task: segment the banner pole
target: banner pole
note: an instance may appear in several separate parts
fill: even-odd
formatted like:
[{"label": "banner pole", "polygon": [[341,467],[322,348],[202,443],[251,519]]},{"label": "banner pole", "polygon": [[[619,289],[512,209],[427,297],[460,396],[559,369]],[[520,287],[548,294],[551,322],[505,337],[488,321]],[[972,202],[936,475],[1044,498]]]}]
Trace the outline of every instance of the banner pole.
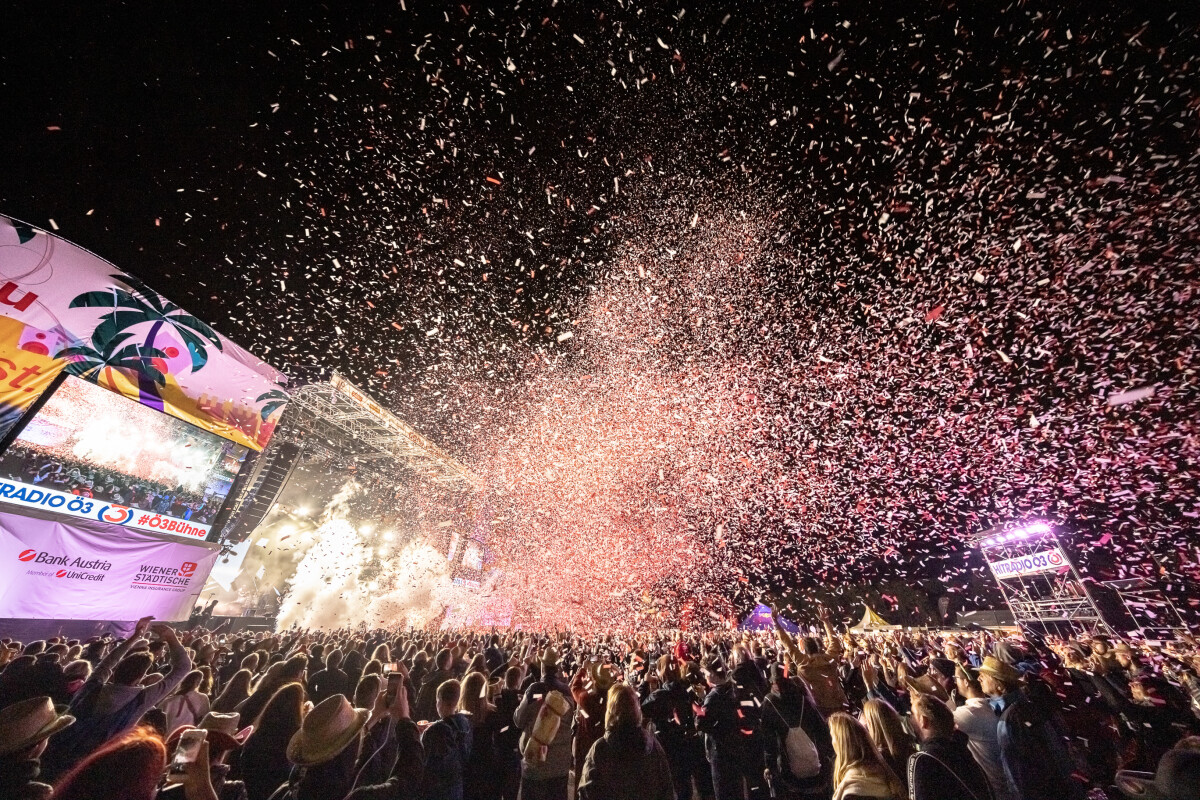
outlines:
[{"label": "banner pole", "polygon": [[18,437],[55,392],[59,389],[69,375],[65,369],[59,372],[46,388],[30,405],[18,420],[0,440],[0,456],[3,456],[11,445]]}]

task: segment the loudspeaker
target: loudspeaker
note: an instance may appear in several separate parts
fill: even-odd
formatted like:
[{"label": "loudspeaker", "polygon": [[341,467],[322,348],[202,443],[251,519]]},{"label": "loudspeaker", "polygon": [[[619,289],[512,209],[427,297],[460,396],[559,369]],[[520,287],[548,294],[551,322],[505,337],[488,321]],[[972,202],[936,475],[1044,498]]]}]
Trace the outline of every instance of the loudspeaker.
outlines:
[{"label": "loudspeaker", "polygon": [[237,506],[230,516],[230,521],[221,533],[228,543],[238,543],[248,537],[261,522],[275,503],[299,461],[302,449],[301,445],[291,442],[279,441],[269,448],[268,452],[258,459],[248,489],[239,499]]}]

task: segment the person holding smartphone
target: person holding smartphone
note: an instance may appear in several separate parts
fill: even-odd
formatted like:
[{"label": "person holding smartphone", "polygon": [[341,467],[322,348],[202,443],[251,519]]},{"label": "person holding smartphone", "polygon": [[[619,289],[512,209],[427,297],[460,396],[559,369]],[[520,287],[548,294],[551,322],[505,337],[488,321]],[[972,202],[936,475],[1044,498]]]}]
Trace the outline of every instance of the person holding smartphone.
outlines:
[{"label": "person holding smartphone", "polygon": [[[387,706],[381,723],[391,728],[387,745],[394,748],[395,755],[389,776],[380,783],[371,784],[368,776],[371,772],[370,767],[359,775],[355,786],[349,794],[347,800],[405,800],[418,796],[424,780],[425,755],[421,740],[421,732],[411,718],[408,692],[398,687]],[[364,747],[364,759],[371,760],[372,754]],[[378,741],[369,732],[365,742]],[[386,696],[386,689],[379,696]]]}]

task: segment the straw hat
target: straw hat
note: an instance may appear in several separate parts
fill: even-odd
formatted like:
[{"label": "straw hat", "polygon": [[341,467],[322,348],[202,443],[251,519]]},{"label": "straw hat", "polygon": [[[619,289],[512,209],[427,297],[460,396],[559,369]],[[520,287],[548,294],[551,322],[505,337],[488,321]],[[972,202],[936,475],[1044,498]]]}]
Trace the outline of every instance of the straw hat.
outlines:
[{"label": "straw hat", "polygon": [[253,725],[238,730],[240,714],[236,712],[227,714],[210,712],[203,718],[198,726],[186,725],[179,727],[171,733],[167,740],[168,750],[172,749],[185,730],[197,728],[208,731],[207,740],[214,750],[225,751],[237,749],[244,745],[246,740],[254,731]]},{"label": "straw hat", "polygon": [[294,764],[301,766],[313,766],[329,761],[338,755],[361,731],[370,714],[369,710],[352,707],[344,695],[336,694],[321,702],[306,715],[300,728],[292,737],[287,748],[287,757]]},{"label": "straw hat", "polygon": [[1016,668],[992,656],[987,656],[984,660],[983,664],[978,670],[979,674],[989,676],[1008,685],[1013,685],[1019,683],[1020,679],[1020,674]]},{"label": "straw hat", "polygon": [[5,707],[0,718],[0,756],[21,752],[75,723],[75,718],[56,709],[49,697],[43,696],[22,701]]}]

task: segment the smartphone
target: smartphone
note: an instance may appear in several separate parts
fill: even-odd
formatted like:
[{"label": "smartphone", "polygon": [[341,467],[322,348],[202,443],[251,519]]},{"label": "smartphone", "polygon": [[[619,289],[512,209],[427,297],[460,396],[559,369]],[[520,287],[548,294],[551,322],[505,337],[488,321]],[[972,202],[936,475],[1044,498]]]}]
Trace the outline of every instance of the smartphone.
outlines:
[{"label": "smartphone", "polygon": [[388,675],[398,671],[398,662],[391,662],[383,664],[382,669],[384,675]]},{"label": "smartphone", "polygon": [[190,729],[183,732],[178,743],[170,765],[170,775],[182,775],[187,765],[195,762],[199,755],[200,747],[206,739],[207,731],[203,729]]},{"label": "smartphone", "polygon": [[387,674],[386,703],[390,706],[394,700],[398,691],[404,691],[403,686],[403,676],[397,672]]}]

